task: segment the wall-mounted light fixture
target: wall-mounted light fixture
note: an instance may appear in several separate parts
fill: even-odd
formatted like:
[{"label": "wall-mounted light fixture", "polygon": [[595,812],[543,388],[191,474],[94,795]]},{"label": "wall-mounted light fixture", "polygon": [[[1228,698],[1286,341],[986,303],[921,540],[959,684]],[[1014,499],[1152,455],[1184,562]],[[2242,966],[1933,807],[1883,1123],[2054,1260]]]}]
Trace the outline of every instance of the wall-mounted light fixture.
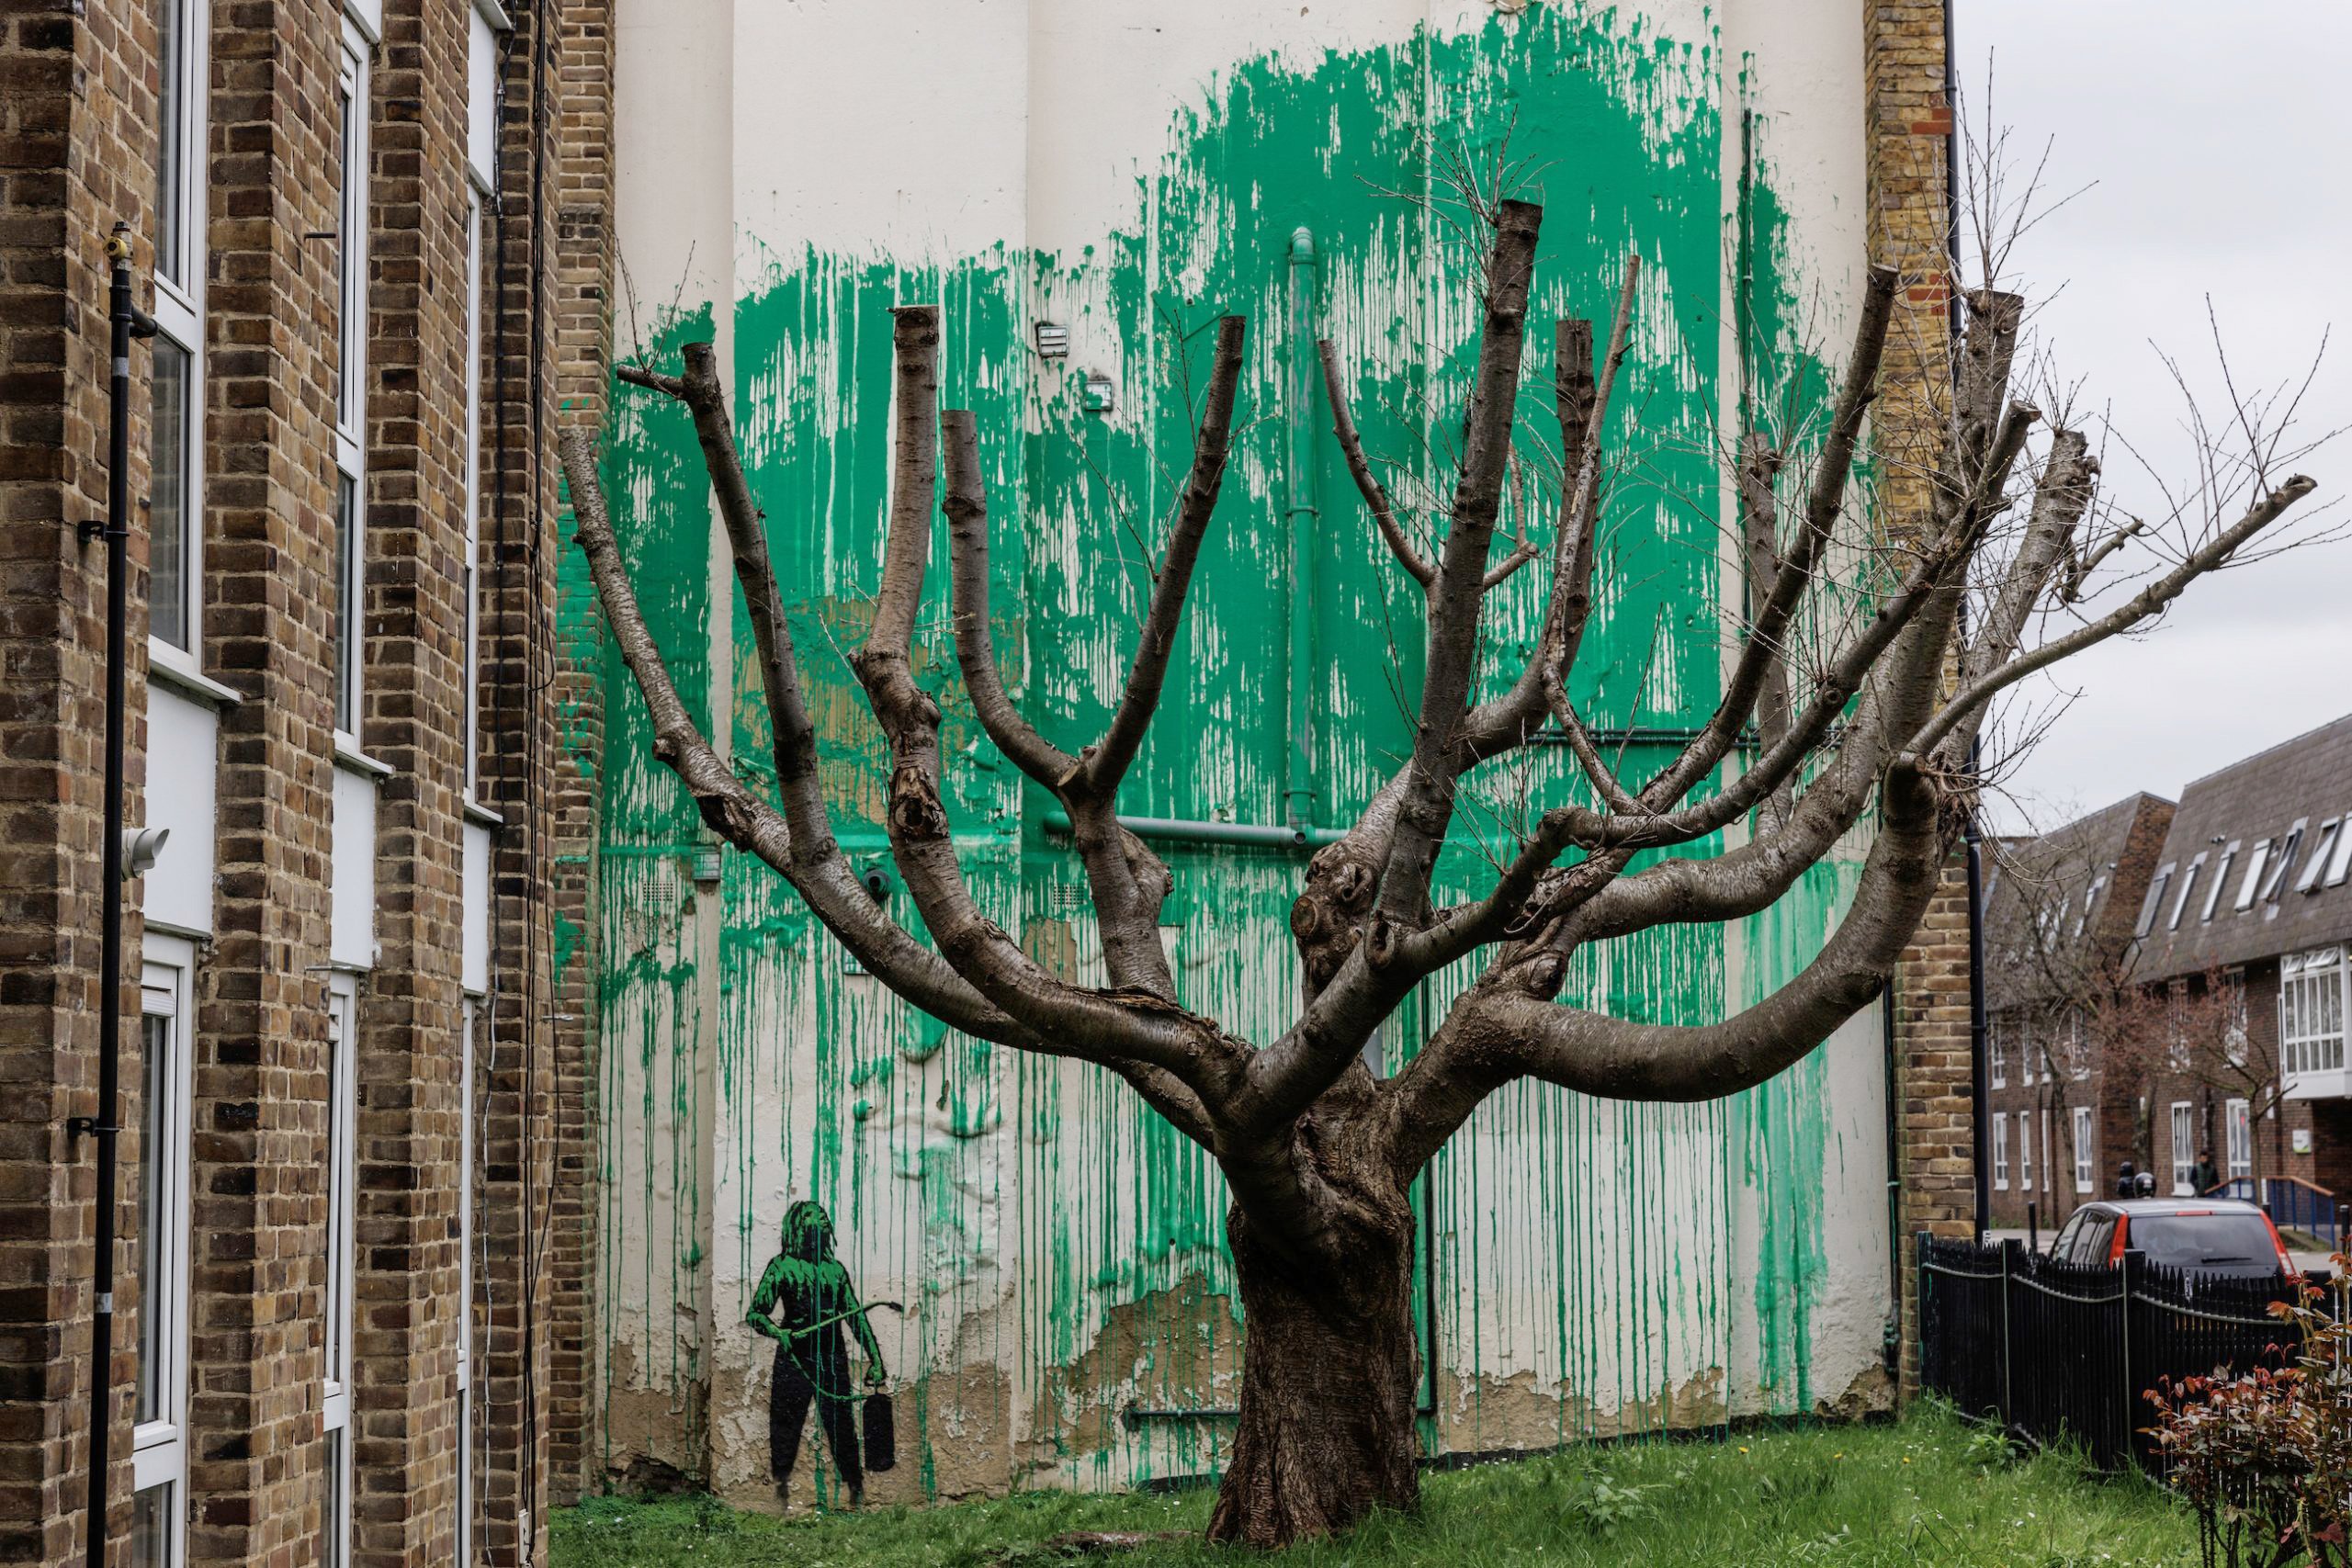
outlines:
[{"label": "wall-mounted light fixture", "polygon": [[1069,351],[1069,338],[1067,327],[1052,322],[1039,321],[1035,324],[1035,335],[1036,351],[1042,359],[1056,360],[1067,358]]}]

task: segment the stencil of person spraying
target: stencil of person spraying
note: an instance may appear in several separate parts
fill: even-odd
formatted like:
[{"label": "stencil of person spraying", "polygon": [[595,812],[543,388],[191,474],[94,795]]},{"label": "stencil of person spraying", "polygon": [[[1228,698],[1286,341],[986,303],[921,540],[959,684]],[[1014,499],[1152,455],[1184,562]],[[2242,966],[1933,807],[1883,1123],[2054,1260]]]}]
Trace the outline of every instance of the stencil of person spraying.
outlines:
[{"label": "stencil of person spraying", "polygon": [[785,1498],[812,1403],[852,1506],[861,1500],[865,1469],[887,1470],[894,1460],[888,1397],[877,1393],[867,1402],[865,1450],[862,1463],[856,1413],[859,1396],[853,1386],[842,1328],[854,1332],[867,1362],[864,1382],[879,1391],[888,1374],[876,1337],[843,1266],[833,1254],[833,1226],[823,1205],[809,1200],[792,1204],[783,1220],[779,1253],[767,1266],[753,1293],[746,1318],[749,1327],[777,1342],[772,1379],[769,1431],[772,1472],[780,1501]]}]

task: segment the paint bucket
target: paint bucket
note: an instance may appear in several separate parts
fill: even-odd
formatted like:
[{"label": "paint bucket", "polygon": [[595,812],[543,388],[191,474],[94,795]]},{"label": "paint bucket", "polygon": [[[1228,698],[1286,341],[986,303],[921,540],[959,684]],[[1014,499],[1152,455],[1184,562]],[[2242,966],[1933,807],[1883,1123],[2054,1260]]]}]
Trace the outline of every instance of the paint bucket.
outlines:
[{"label": "paint bucket", "polygon": [[896,1461],[895,1438],[895,1419],[889,1393],[877,1391],[863,1402],[862,1413],[864,1467],[870,1474],[887,1472],[894,1467]]}]

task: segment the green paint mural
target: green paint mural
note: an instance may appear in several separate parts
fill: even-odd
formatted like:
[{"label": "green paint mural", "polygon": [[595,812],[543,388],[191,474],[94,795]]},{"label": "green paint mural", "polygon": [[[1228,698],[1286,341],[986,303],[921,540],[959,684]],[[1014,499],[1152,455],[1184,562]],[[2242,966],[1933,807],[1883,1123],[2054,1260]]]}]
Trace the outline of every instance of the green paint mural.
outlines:
[{"label": "green paint mural", "polygon": [[[1463,201],[1508,177],[1546,204],[1531,363],[1561,314],[1605,318],[1626,254],[1645,264],[1637,329],[1616,405],[1600,600],[1575,698],[1638,753],[1706,717],[1720,679],[1722,429],[1751,403],[1796,427],[1822,392],[1768,148],[1713,28],[1669,38],[1637,11],[1544,6],[1451,36],[1238,63],[1204,86],[1102,242],[1069,254],[1004,246],[937,258],[762,251],[736,299],[670,312],[643,346],[656,359],[723,326],[746,470],[764,512],[819,729],[836,831],[910,925],[877,821],[886,750],[845,667],[879,573],[890,446],[890,304],[938,300],[946,319],[945,405],[977,412],[992,500],[995,628],[1016,698],[1050,738],[1074,746],[1099,729],[1114,697],[1181,469],[1216,316],[1239,311],[1253,326],[1235,455],[1155,735],[1120,802],[1126,813],[1225,822],[1348,822],[1409,748],[1419,612],[1350,488],[1318,391],[1303,406],[1297,310],[1340,347],[1365,443],[1425,533],[1442,503],[1475,347],[1476,263]],[[1221,1180],[1211,1160],[1101,1073],[989,1049],[912,1011],[867,977],[765,867],[707,852],[691,804],[652,756],[643,705],[616,660],[605,667],[601,747],[581,742],[604,787],[595,941],[563,953],[597,965],[602,1431],[614,1474],[647,1457],[725,1487],[767,1482],[773,1371],[745,1341],[784,1206],[820,1202],[840,1219],[858,1278],[908,1303],[888,1342],[911,1463],[892,1481],[925,1496],[1026,1485],[1109,1486],[1216,1468],[1238,1368]],[[1813,1404],[1817,1301],[1829,1270],[1822,1201],[1837,1146],[1825,1054],[1730,1103],[1622,1106],[1523,1083],[1491,1100],[1423,1180],[1429,1442],[1450,1449],[1501,1448]],[[605,467],[650,623],[700,721],[717,719],[739,772],[761,777],[770,737],[741,605],[715,592],[707,491],[684,417],[649,394],[616,386]],[[975,894],[1038,961],[1073,979],[1101,978],[1077,861],[965,705],[937,577],[915,657],[945,713],[946,803]],[[1304,862],[1291,851],[1162,845],[1176,884],[1162,918],[1184,1002],[1252,1038],[1272,1039],[1298,1002],[1286,917]],[[1761,993],[1805,962],[1842,908],[1853,868],[1838,863],[1741,928],[1673,930],[1583,954],[1566,995],[1632,1017],[1693,1022]],[[1585,787],[1563,751],[1540,749],[1478,777],[1440,868],[1439,897],[1480,893],[1512,828]],[[1548,387],[1528,386],[1505,526],[1546,536],[1560,481]],[[1488,669],[1516,668],[1540,609],[1532,571],[1491,600]],[[1393,1069],[1470,976],[1441,975],[1379,1043]],[[567,635],[594,642],[593,598],[567,579]],[[1069,329],[1070,359],[1034,352],[1037,321]],[[1312,531],[1301,582],[1289,552],[1293,516]]]}]

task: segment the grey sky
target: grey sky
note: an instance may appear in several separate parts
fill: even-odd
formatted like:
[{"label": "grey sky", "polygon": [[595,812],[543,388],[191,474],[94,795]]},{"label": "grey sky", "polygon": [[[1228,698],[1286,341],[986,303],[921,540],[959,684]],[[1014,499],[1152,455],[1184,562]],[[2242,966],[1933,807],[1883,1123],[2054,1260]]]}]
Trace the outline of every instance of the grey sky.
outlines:
[{"label": "grey sky", "polygon": [[[2013,259],[2049,345],[2068,375],[2087,377],[2083,407],[2109,409],[2113,423],[2168,479],[2192,469],[2179,400],[2149,339],[2184,362],[2211,414],[2222,405],[2204,313],[2210,292],[2240,386],[2301,374],[2325,325],[2336,331],[2304,415],[2311,433],[2352,423],[2352,6],[2329,0],[1954,0],[1964,114],[1981,122],[1991,53],[1991,109],[2026,157],[2054,137],[2046,185],[2058,195],[2098,182],[2025,236]],[[1994,807],[2000,828],[2050,827],[2143,788],[2175,798],[2188,780],[2352,710],[2352,538],[2264,561],[2197,584],[2151,636],[2092,650],[2026,693],[2038,705],[2077,694],[2038,748],[2014,768],[2011,802]],[[2104,486],[2110,498],[2135,513],[2160,510],[2147,473],[2110,442]],[[2352,440],[2343,440],[2301,465],[2322,482],[2318,501],[2352,493]]]}]

